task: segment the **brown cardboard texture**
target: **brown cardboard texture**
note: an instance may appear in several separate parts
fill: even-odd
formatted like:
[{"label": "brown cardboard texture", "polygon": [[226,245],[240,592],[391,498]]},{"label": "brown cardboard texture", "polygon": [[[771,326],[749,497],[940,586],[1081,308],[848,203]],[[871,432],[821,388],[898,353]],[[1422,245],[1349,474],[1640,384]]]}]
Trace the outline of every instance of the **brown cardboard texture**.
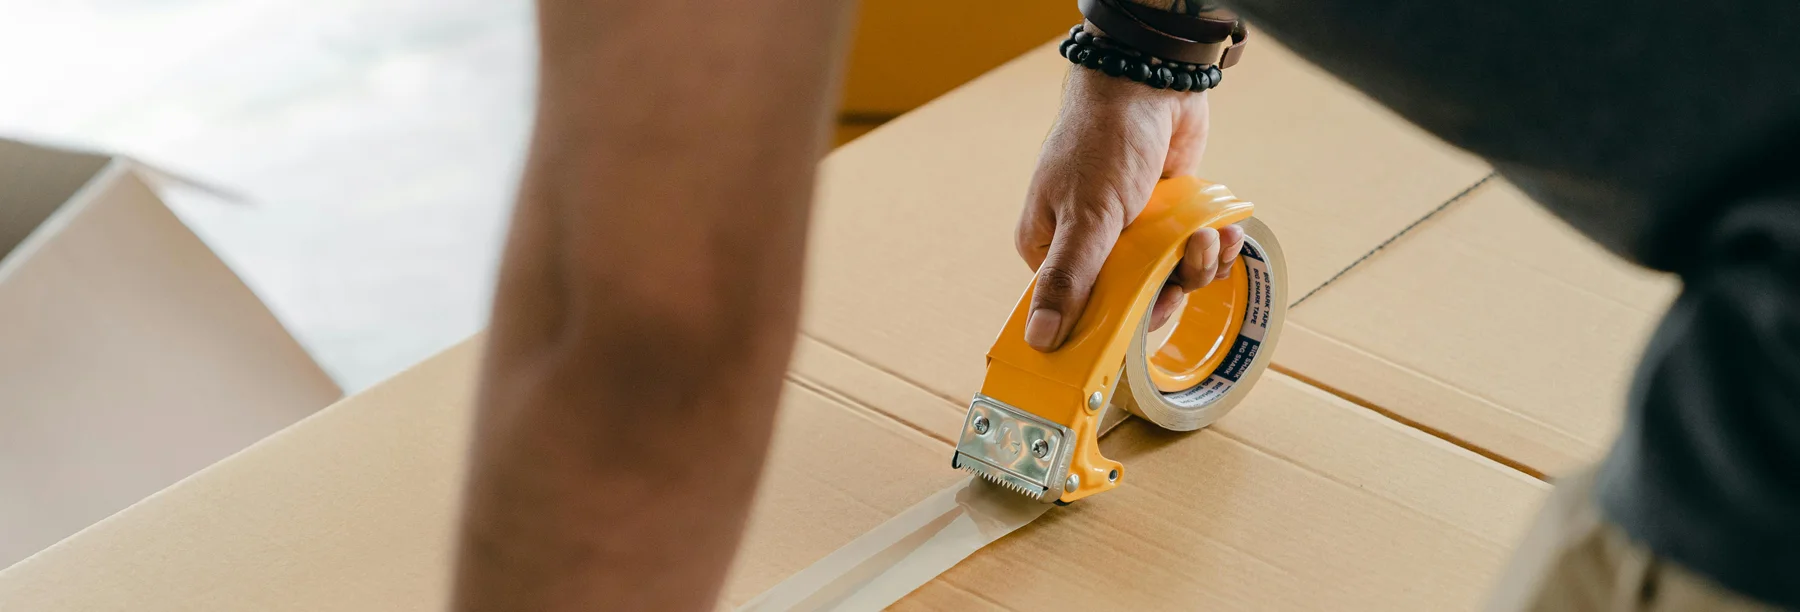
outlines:
[{"label": "brown cardboard texture", "polygon": [[973,609],[995,604],[1008,609],[1458,610],[1477,608],[1548,485],[1277,373],[1269,373],[1240,407],[1214,425],[1191,435],[1163,431],[1143,420],[1129,420],[1103,442],[1107,454],[1132,466],[1130,486],[1059,509],[981,551],[902,601],[899,609]]},{"label": "brown cardboard texture", "polygon": [[[965,475],[948,466],[952,439],[982,374],[982,356],[1030,276],[1011,248],[1011,232],[1043,134],[1054,117],[1065,62],[1042,48],[834,152],[823,165],[810,248],[802,327],[759,500],[720,604],[737,605]],[[1213,431],[1180,436],[1129,423],[1106,446],[1135,470],[1126,488],[1067,508],[981,552],[918,595],[917,603],[978,600],[1016,608],[1063,595],[1116,608],[1211,600],[1253,608],[1378,609],[1474,602],[1544,485],[1279,375],[1269,374],[1243,406]],[[0,607],[42,610],[435,609],[444,604],[453,518],[477,348],[466,344],[315,416],[0,575]],[[1295,294],[1316,285],[1486,173],[1271,45],[1216,100],[1218,124],[1207,173],[1254,200],[1287,249]],[[1011,571],[1028,572],[1034,579],[989,588]],[[1359,217],[1337,209],[1379,205],[1384,214]]]},{"label": "brown cardboard texture", "polygon": [[1676,291],[1676,281],[1617,260],[1544,211],[1511,186],[1498,180],[1484,185],[1377,254],[1292,311],[1277,365],[1539,473],[1557,475],[1598,459],[1617,432],[1629,378],[1643,345]]},{"label": "brown cardboard texture", "polygon": [[0,499],[0,566],[9,565],[324,407],[341,395],[337,387],[238,278],[162,204],[133,162],[0,140]]},{"label": "brown cardboard texture", "polygon": [[[0,610],[440,610],[446,603],[452,539],[480,343],[467,342],[289,428],[0,574]],[[742,600],[962,475],[943,466],[948,447],[882,417],[789,384],[761,495],[740,556],[745,559],[727,592],[730,599]]]},{"label": "brown cardboard texture", "polygon": [[[1052,514],[980,553],[907,600],[904,605],[965,607],[986,599],[1013,607],[1064,602],[1159,608],[1205,603],[1262,609],[1443,609],[1466,607],[1479,596],[1546,485],[1273,373],[1237,413],[1197,435],[1170,434],[1133,420],[1107,440],[1107,452],[1133,463],[1134,485]],[[453,526],[478,344],[469,342],[308,419],[0,574],[0,605],[30,610],[436,610],[446,603]],[[738,604],[962,475],[942,465],[950,447],[881,416],[790,383],[759,499],[723,603]]]}]

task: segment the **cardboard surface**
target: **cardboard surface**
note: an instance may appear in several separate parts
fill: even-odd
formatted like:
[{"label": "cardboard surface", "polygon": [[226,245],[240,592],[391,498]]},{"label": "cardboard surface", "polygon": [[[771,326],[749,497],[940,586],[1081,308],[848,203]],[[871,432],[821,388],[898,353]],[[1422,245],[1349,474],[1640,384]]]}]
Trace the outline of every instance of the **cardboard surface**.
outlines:
[{"label": "cardboard surface", "polygon": [[391,380],[341,402],[0,573],[0,609],[101,611],[298,610],[442,610],[448,595],[448,552],[469,417],[468,411],[479,347],[472,344],[448,350]]},{"label": "cardboard surface", "polygon": [[1131,466],[1131,481],[1113,492],[1058,509],[979,552],[895,606],[901,610],[1008,609],[1475,610],[1549,486],[1276,373],[1268,373],[1242,405],[1211,427],[1191,434],[1167,433],[1142,420],[1131,419],[1102,441],[1107,454]]},{"label": "cardboard surface", "polygon": [[[1184,607],[1207,603],[1274,609],[1448,609],[1476,602],[1547,485],[1272,373],[1240,409],[1210,430],[1184,436],[1130,421],[1106,441],[1107,452],[1131,463],[1134,481],[1110,495],[1058,510],[976,555],[902,604],[916,607],[965,607],[985,599],[1015,608],[1077,604]],[[338,404],[0,574],[0,607],[37,610],[436,610],[446,602],[457,500],[479,343],[471,341]],[[763,487],[722,603],[738,604],[964,474],[944,465],[950,447],[886,418],[789,383]]]},{"label": "cardboard surface", "polygon": [[[950,443],[982,374],[982,357],[1030,274],[1012,250],[1011,231],[1043,136],[1053,118],[1066,65],[1050,48],[1043,48],[838,150],[823,165],[812,233],[802,329],[760,498],[721,604],[736,605],[963,475],[948,467]],[[1145,578],[1187,571],[1149,561],[1182,560],[1210,570],[1179,578],[1171,597],[1288,605],[1472,602],[1543,487],[1515,473],[1273,374],[1217,431],[1182,437],[1130,426],[1107,444],[1132,464],[1133,484],[1000,542],[946,580],[989,580],[1030,563],[1031,581],[1014,580],[998,603],[1044,602],[1029,587],[1096,599],[1100,591],[1057,591],[1041,578],[1119,586],[1103,603],[1167,605]],[[0,575],[0,607],[42,610],[437,609],[446,593],[450,529],[476,349],[466,344],[313,417]],[[1206,173],[1251,200],[1284,243],[1295,294],[1317,285],[1487,172],[1265,43],[1215,97],[1216,132]],[[920,592],[923,604],[958,596],[946,585]],[[1114,567],[1079,562],[1093,554],[1122,561]],[[1054,556],[1037,555],[1037,547],[1071,545]]]},{"label": "cardboard surface", "polygon": [[[1,573],[0,609],[178,611],[213,610],[440,610],[446,604],[452,545],[480,343],[470,340],[378,386],[343,401]],[[762,490],[725,595],[728,601],[743,601],[964,474],[945,467],[949,446],[879,416],[789,383]]]},{"label": "cardboard surface", "polygon": [[147,187],[128,161],[0,142],[0,198],[19,205],[7,221],[36,222],[0,262],[0,437],[0,567],[9,565],[320,409],[340,397],[340,391],[251,292]]},{"label": "cardboard surface", "polygon": [[1503,182],[1493,181],[1402,238],[1293,311],[1276,364],[1542,473],[1556,475],[1599,459],[1617,432],[1630,376],[1644,344],[1677,290],[1675,280],[1627,264],[1586,240]]}]

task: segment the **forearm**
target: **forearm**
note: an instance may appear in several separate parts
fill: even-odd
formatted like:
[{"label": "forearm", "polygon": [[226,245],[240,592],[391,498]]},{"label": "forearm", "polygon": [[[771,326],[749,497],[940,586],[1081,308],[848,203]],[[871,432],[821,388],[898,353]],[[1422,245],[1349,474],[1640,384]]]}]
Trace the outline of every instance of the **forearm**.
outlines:
[{"label": "forearm", "polygon": [[734,550],[759,474],[797,315],[805,226],[817,157],[822,153],[849,3],[829,1],[766,1],[728,4],[544,0],[539,5],[541,60],[537,124],[501,272],[483,377],[454,601],[460,610],[710,609]]}]

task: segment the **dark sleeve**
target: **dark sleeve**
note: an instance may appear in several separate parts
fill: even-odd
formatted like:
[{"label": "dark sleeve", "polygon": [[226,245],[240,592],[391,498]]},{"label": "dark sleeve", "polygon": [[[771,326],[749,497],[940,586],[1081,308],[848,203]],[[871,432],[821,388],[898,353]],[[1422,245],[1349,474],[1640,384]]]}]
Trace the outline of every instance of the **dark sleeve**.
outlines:
[{"label": "dark sleeve", "polygon": [[[1800,609],[1800,445],[1800,173],[1792,169],[1800,156],[1800,1],[1678,3],[1659,0],[1608,3],[1351,0],[1235,0],[1232,4],[1251,24],[1437,136],[1487,159],[1503,175],[1573,226],[1628,260],[1681,274],[1684,290],[1659,328],[1637,372],[1623,430],[1602,467],[1599,492],[1607,516],[1657,553],[1752,597]],[[1235,70],[1255,70],[1253,49]]]},{"label": "dark sleeve", "polygon": [[1731,209],[1711,233],[1693,237],[1697,262],[1686,276],[1684,289],[1646,350],[1633,387],[1626,424],[1603,467],[1599,496],[1607,515],[1658,554],[1696,570],[1733,589],[1782,606],[1800,607],[1800,524],[1800,388],[1800,192],[1755,198]]},{"label": "dark sleeve", "polygon": [[[1675,3],[1664,0],[1598,3],[1527,0],[1510,2],[1359,0],[1236,0],[1231,3],[1249,23],[1441,138],[1485,158],[1510,180],[1575,227],[1629,260],[1665,270],[1678,266],[1681,236],[1718,219],[1720,199],[1739,199],[1789,171],[1780,161],[1800,151],[1800,2]],[[1253,46],[1236,70],[1255,70]]]}]

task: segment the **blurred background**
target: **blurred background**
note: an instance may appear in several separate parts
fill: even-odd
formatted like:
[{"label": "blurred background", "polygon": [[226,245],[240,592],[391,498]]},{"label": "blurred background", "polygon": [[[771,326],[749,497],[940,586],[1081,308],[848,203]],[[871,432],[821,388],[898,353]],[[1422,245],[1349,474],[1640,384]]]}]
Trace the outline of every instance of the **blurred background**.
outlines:
[{"label": "blurred background", "polygon": [[[248,283],[348,393],[363,389],[482,328],[504,222],[530,121],[534,54],[530,0],[96,0],[62,2],[0,1],[0,136],[126,155],[217,190],[169,187],[163,194],[173,209]],[[1080,18],[1072,1],[1016,3],[955,0],[863,0],[835,137],[840,145],[1020,54],[1055,39]]]}]

